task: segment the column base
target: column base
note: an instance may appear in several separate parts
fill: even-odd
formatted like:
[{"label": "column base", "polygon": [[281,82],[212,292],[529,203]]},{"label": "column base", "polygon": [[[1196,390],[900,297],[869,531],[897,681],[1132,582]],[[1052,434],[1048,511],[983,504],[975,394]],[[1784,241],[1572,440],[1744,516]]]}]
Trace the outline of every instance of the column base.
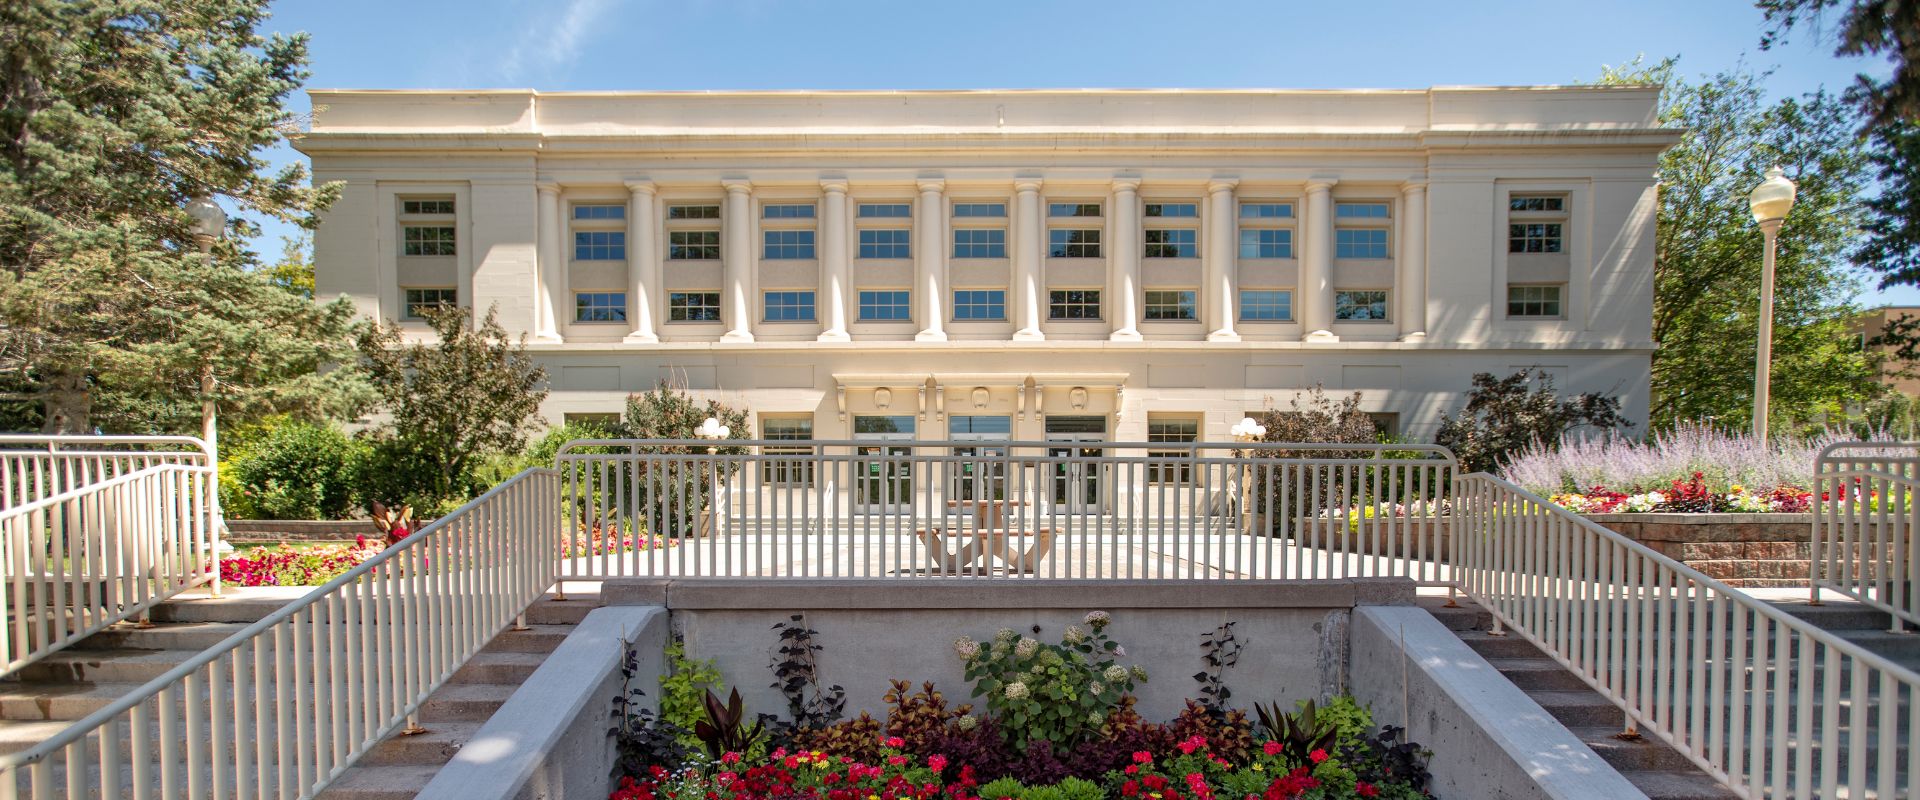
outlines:
[{"label": "column base", "polygon": [[852,340],[850,336],[845,330],[829,330],[823,332],[816,337],[816,341],[823,342],[848,342]]},{"label": "column base", "polygon": [[1340,341],[1339,337],[1328,330],[1318,330],[1308,333],[1302,341],[1316,343],[1331,343]]},{"label": "column base", "polygon": [[1015,332],[1011,338],[1015,341],[1045,341],[1045,336],[1043,332],[1035,328],[1027,328]]},{"label": "column base", "polygon": [[1214,342],[1238,342],[1242,338],[1234,331],[1226,329],[1213,331],[1207,335],[1207,341]]},{"label": "column base", "polygon": [[943,331],[930,329],[921,331],[915,335],[915,341],[928,342],[943,342],[948,341],[948,335]]},{"label": "column base", "polygon": [[532,338],[532,342],[544,344],[559,344],[564,342],[563,338],[557,334],[553,333],[542,332],[535,334]]},{"label": "column base", "polygon": [[1143,340],[1143,336],[1136,329],[1129,328],[1125,329],[1113,331],[1110,337],[1110,341],[1125,342],[1135,342]]},{"label": "column base", "polygon": [[1403,335],[1398,339],[1402,342],[1415,343],[1426,341],[1428,335],[1424,332],[1410,332]]},{"label": "column base", "polygon": [[636,333],[624,337],[623,342],[633,344],[657,344],[659,341],[659,337],[651,333],[640,334]]},{"label": "column base", "polygon": [[719,342],[726,343],[753,343],[754,337],[749,331],[729,331],[722,335]]}]

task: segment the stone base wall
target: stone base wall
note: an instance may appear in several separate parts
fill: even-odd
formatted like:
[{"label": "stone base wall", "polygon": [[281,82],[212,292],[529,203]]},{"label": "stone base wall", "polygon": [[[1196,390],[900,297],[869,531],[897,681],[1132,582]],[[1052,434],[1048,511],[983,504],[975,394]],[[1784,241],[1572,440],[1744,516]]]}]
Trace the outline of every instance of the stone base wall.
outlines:
[{"label": "stone base wall", "polygon": [[242,520],[228,519],[227,523],[227,540],[240,543],[353,541],[359,535],[377,537],[381,535],[371,520],[320,521],[302,520]]},{"label": "stone base wall", "polygon": [[1806,587],[1810,568],[1812,514],[1664,513],[1593,514],[1589,519],[1734,587]]}]

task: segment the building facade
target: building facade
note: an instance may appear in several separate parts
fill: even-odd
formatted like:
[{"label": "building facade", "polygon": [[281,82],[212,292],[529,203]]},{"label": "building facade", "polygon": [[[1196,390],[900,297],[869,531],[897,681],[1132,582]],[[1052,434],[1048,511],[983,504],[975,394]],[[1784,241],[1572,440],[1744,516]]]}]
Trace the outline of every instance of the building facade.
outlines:
[{"label": "building facade", "polygon": [[496,313],[550,372],[549,421],[619,414],[627,395],[667,381],[748,409],[759,437],[1168,441],[1224,441],[1233,422],[1319,385],[1336,394],[1357,391],[1386,430],[1420,439],[1462,401],[1474,373],[1543,368],[1567,391],[1618,394],[1629,417],[1644,424],[1648,404],[1657,156],[1677,135],[1657,125],[1653,88],[1547,87],[1361,91],[1089,91],[549,93],[526,91],[313,91],[313,129],[298,142],[319,180],[345,183],[315,238],[318,295],[351,297],[365,316],[416,326],[420,307],[445,302]]}]

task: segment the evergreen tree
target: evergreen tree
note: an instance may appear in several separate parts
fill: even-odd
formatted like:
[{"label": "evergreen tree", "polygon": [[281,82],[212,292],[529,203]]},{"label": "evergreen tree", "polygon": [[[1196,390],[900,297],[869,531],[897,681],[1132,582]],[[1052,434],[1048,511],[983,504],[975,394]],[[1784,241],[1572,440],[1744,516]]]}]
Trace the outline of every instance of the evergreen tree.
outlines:
[{"label": "evergreen tree", "polygon": [[[7,414],[13,423],[34,417],[49,432],[195,430],[207,386],[226,419],[238,421],[266,413],[346,413],[367,396],[349,372],[320,369],[346,355],[353,312],[345,302],[321,307],[272,284],[240,242],[259,231],[247,213],[313,227],[316,212],[338,195],[335,186],[310,187],[303,166],[271,171],[262,154],[295,130],[283,103],[306,79],[306,38],[256,33],[266,14],[261,0],[12,0],[0,4],[0,386],[20,410],[24,400],[40,412]],[[237,212],[209,257],[199,252],[185,204],[204,195]]]},{"label": "evergreen tree", "polygon": [[1826,12],[1845,5],[1834,28],[1836,56],[1853,57],[1880,55],[1894,67],[1892,77],[1880,81],[1862,73],[1848,93],[1866,112],[1870,125],[1876,128],[1902,121],[1920,121],[1920,0],[1756,0],[1769,26],[1761,41],[1763,49],[1784,41],[1789,32],[1799,25],[1819,26]]}]

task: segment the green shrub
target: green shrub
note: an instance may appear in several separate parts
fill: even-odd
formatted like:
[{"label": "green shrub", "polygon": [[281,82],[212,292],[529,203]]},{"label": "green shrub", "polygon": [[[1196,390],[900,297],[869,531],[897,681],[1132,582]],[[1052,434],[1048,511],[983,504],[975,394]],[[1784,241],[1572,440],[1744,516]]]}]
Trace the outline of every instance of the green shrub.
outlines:
[{"label": "green shrub", "polygon": [[660,720],[673,724],[681,733],[681,742],[691,748],[702,747],[702,741],[693,733],[698,724],[708,719],[704,702],[707,692],[712,691],[717,694],[725,688],[720,674],[713,660],[696,661],[686,657],[684,643],[675,638],[666,647],[664,652],[668,667],[667,674],[660,676]]},{"label": "green shrub", "polygon": [[1020,800],[1028,790],[1018,781],[1009,777],[1003,777],[991,781],[979,787],[977,791],[978,797],[982,800]]},{"label": "green shrub", "polygon": [[222,500],[228,516],[236,518],[310,520],[341,519],[352,509],[361,444],[333,426],[285,420],[268,426],[258,435],[243,438],[223,463]]},{"label": "green shrub", "polygon": [[[1370,709],[1360,705],[1349,695],[1342,694],[1329,700],[1317,709],[1317,718],[1324,724],[1332,725],[1337,731],[1337,746],[1343,749],[1358,745],[1375,729]],[[1299,704],[1304,708],[1305,700]]]},{"label": "green shrub", "polygon": [[[1057,792],[1059,800],[1105,800],[1106,792],[1095,782],[1077,777],[1067,777],[1059,782],[1054,788]],[[1030,796],[1027,800],[1033,800]]]}]

